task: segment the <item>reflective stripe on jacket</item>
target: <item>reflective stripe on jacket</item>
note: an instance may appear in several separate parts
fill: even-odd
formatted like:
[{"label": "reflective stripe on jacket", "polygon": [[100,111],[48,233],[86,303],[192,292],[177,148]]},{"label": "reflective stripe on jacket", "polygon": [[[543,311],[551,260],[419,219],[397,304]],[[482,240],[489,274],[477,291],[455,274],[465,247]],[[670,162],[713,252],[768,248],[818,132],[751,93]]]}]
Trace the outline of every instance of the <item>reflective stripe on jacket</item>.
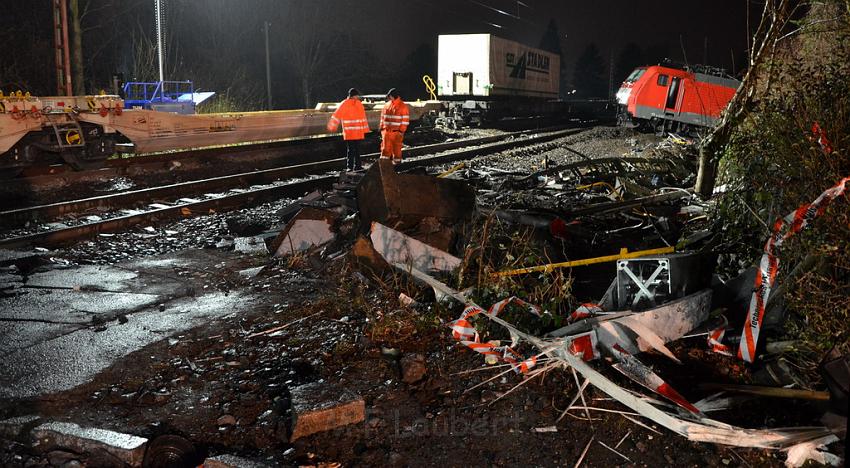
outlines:
[{"label": "reflective stripe on jacket", "polygon": [[341,102],[329,121],[327,127],[329,131],[336,132],[340,124],[342,125],[344,140],[360,140],[364,139],[366,133],[370,132],[369,126],[364,107],[359,99],[353,98],[348,98]]},{"label": "reflective stripe on jacket", "polygon": [[408,128],[410,121],[409,111],[408,107],[401,98],[397,98],[388,101],[382,110],[380,122],[380,130],[398,131],[404,133]]}]

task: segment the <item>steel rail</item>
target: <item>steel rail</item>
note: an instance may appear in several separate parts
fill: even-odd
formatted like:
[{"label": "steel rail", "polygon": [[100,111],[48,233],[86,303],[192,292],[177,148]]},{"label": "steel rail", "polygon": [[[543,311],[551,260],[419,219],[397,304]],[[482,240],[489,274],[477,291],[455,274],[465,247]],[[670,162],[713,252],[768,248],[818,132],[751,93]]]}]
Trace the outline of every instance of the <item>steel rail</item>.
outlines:
[{"label": "steel rail", "polygon": [[[61,216],[81,213],[94,209],[102,211],[127,207],[140,201],[179,196],[187,196],[220,189],[230,186],[246,186],[270,183],[284,177],[295,177],[312,173],[320,173],[343,168],[345,159],[341,158],[332,158],[318,161],[291,165],[283,167],[215,177],[111,194],[14,209],[0,212],[0,225],[7,229],[22,227],[29,222],[45,222]],[[415,156],[453,149],[468,145],[477,145],[490,143],[505,139],[508,135],[501,135],[416,147],[406,150],[406,156]],[[363,156],[367,158],[378,158],[378,152]]]}]

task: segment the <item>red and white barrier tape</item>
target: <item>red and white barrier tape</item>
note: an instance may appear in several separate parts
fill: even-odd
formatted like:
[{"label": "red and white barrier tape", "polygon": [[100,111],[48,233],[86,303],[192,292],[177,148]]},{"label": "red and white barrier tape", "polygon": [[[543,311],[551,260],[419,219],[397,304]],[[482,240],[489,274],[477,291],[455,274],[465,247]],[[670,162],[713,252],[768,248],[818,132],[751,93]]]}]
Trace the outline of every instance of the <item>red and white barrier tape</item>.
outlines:
[{"label": "red and white barrier tape", "polygon": [[723,317],[723,323],[708,334],[707,339],[708,345],[710,350],[717,353],[729,356],[734,355],[730,347],[722,342],[726,332],[726,328],[728,325],[728,321],[724,315]]},{"label": "red and white barrier tape", "polygon": [[594,303],[583,303],[569,316],[569,321],[573,322],[579,320],[592,317],[604,313],[603,309],[598,305]]},{"label": "red and white barrier tape", "polygon": [[804,204],[785,217],[777,220],[773,228],[773,233],[766,243],[756,276],[753,294],[751,298],[739,348],[738,357],[748,362],[753,362],[755,358],[755,353],[766,304],[772,287],[775,281],[779,266],[777,251],[786,240],[807,227],[810,222],[820,215],[833,200],[845,193],[850,177],[846,177],[837,184],[824,192],[810,204]]},{"label": "red and white barrier tape", "polygon": [[526,308],[529,312],[539,317],[541,313],[539,308],[516,297],[511,297],[493,304],[487,311],[476,306],[466,306],[459,319],[449,323],[454,338],[464,345],[475,351],[484,355],[493,355],[502,361],[513,365],[517,372],[525,373],[537,364],[536,356],[526,359],[509,346],[500,346],[487,342],[481,342],[479,335],[470,321],[472,317],[481,313],[497,317],[507,305],[514,303]]},{"label": "red and white barrier tape", "polygon": [[664,397],[690,412],[702,416],[702,412],[676,391],[673,387],[668,384],[658,375],[632,355],[616,344],[609,350],[618,362],[612,366],[620,372],[637,383]]},{"label": "red and white barrier tape", "polygon": [[830,142],[827,137],[825,133],[816,120],[813,124],[812,129],[813,138],[819,145],[824,154],[828,155],[832,153],[833,149]]},{"label": "red and white barrier tape", "polygon": [[591,361],[599,358],[600,354],[598,348],[598,340],[595,331],[591,331],[569,337],[568,337],[565,345],[570,353],[579,357],[585,361]]}]

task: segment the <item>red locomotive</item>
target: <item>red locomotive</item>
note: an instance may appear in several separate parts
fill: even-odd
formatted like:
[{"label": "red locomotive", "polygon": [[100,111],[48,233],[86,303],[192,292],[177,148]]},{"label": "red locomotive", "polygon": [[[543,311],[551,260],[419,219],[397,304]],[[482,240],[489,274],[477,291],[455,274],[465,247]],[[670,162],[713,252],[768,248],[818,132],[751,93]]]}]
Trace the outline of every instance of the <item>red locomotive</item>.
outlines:
[{"label": "red locomotive", "polygon": [[639,127],[660,132],[669,131],[688,133],[693,133],[700,128],[713,125],[734,95],[740,82],[728,76],[721,70],[704,66],[684,67],[677,67],[666,64],[654,66],[641,67],[634,70],[624,82],[616,95],[620,110],[620,123],[628,126]]}]

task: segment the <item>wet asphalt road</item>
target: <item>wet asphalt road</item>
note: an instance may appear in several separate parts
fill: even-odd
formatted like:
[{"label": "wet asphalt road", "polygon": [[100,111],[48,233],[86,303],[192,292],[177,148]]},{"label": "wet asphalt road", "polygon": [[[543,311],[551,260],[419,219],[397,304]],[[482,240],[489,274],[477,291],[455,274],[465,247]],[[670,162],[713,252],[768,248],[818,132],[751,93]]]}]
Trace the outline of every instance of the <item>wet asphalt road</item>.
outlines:
[{"label": "wet asphalt road", "polygon": [[90,381],[95,375],[121,358],[149,344],[218,318],[234,314],[251,307],[254,298],[243,293],[225,293],[200,288],[198,295],[193,281],[185,276],[186,271],[203,271],[211,266],[208,252],[186,251],[165,257],[150,258],[114,266],[89,266],[67,267],[50,265],[27,277],[22,276],[13,268],[0,272],[0,399],[28,398],[66,390]]}]

